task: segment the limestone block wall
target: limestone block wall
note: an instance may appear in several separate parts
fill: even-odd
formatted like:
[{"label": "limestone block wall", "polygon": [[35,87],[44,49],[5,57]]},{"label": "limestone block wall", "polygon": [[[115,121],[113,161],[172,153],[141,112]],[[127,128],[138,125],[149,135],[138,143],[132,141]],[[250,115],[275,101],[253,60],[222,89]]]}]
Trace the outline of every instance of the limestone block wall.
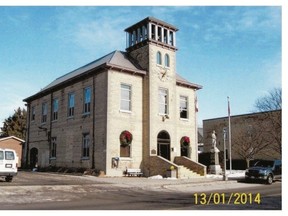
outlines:
[{"label": "limestone block wall", "polygon": [[[35,100],[31,102],[30,107],[30,108],[34,107],[35,111],[35,119],[33,120],[30,119],[29,128],[29,149],[36,148],[38,149],[38,165],[41,166],[45,166],[49,165],[49,148],[48,131],[50,131],[50,124],[48,123],[51,117],[51,113],[49,111],[51,108],[51,95],[47,95]],[[47,121],[46,123],[42,123],[42,105],[43,103],[47,103],[48,109],[47,117]]]},{"label": "limestone block wall", "polygon": [[[180,86],[177,86],[176,89],[176,103],[178,106],[176,121],[177,125],[177,148],[178,149],[180,154],[180,147],[181,149],[180,141],[183,136],[188,136],[190,139],[191,154],[190,156],[193,161],[198,161],[198,149],[197,130],[197,126],[196,117],[197,113],[195,111],[195,106],[196,92],[195,90]],[[188,117],[189,118],[185,119],[180,118],[180,109],[179,111],[180,103],[180,96],[184,96],[187,97],[188,101]]]},{"label": "limestone block wall", "polygon": [[[51,165],[69,167],[79,167],[92,168],[93,159],[93,142],[94,140],[95,167],[101,170],[105,169],[105,159],[106,137],[106,106],[107,90],[106,86],[107,82],[107,77],[106,73],[99,73],[74,83],[73,83],[45,96],[31,102],[31,107],[35,107],[36,114],[34,121],[30,121],[29,138],[29,148],[32,149],[34,147],[38,149],[38,166],[45,167]],[[88,114],[83,114],[84,106],[84,88],[91,87],[91,102],[90,106],[91,110]],[[83,158],[82,153],[83,133],[88,133],[90,139],[89,154],[89,158]],[[74,116],[70,117],[68,115],[68,93],[75,93],[75,101]],[[58,119],[54,121],[51,117],[51,108],[52,100],[56,98],[59,100]],[[57,147],[56,152],[56,157],[50,157],[50,139],[56,136],[56,143]],[[48,105],[47,123],[41,123],[42,109],[42,104],[45,101]],[[93,111],[93,105],[95,102],[95,108]]]},{"label": "limestone block wall", "polygon": [[[108,89],[107,112],[107,149],[106,151],[107,175],[122,175],[126,167],[131,168],[139,168],[142,166],[143,146],[143,77],[138,75],[111,70],[108,71]],[[120,157],[120,142],[119,138],[122,131],[127,130],[132,133],[133,137],[130,150],[130,157]],[[125,84],[131,86],[131,111],[125,111],[120,109],[121,91],[121,84]],[[117,169],[112,167],[112,158],[116,158],[114,157],[120,158]]]},{"label": "limestone block wall", "polygon": [[[171,142],[171,148],[177,149],[178,145],[177,144],[176,126],[178,105],[176,103],[176,97],[177,99],[176,90],[176,75],[175,68],[176,70],[175,59],[175,52],[156,46],[149,46],[149,56],[150,60],[149,71],[149,88],[146,90],[149,91],[149,120],[148,118],[149,126],[149,150],[149,154],[148,156],[157,154],[157,137],[159,133],[164,130],[169,133]],[[159,92],[159,88],[163,88],[168,90],[168,113],[169,119],[165,119],[163,122],[163,116],[159,114],[159,98],[158,94]],[[164,62],[164,55],[167,53],[170,58],[170,66],[171,67],[167,68],[168,78],[167,80],[163,81],[159,79],[159,71],[164,67],[164,63],[162,65],[158,65],[156,60],[158,51],[160,51],[162,55],[162,62]],[[178,152],[171,152],[171,161],[177,153]]]}]

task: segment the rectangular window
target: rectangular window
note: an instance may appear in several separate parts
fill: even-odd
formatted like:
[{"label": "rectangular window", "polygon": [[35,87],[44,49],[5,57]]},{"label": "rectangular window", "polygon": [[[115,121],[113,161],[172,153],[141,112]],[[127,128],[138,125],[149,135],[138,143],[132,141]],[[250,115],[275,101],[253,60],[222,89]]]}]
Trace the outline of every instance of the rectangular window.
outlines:
[{"label": "rectangular window", "polygon": [[188,117],[188,97],[182,96],[180,96],[180,118],[187,119]]},{"label": "rectangular window", "polygon": [[4,160],[4,152],[2,151],[0,151],[0,160]]},{"label": "rectangular window", "polygon": [[56,150],[57,146],[56,141],[56,137],[52,137],[51,140],[50,156],[52,158],[56,158]]},{"label": "rectangular window", "polygon": [[41,121],[42,123],[46,123],[47,122],[47,118],[48,108],[47,103],[42,103],[42,117]]},{"label": "rectangular window", "polygon": [[84,114],[86,113],[90,113],[91,99],[91,89],[92,88],[88,87],[84,89]]},{"label": "rectangular window", "polygon": [[58,112],[59,104],[58,99],[54,99],[53,102],[53,120],[57,120],[58,118]]},{"label": "rectangular window", "polygon": [[126,146],[121,146],[120,144],[120,157],[130,157],[130,145]]},{"label": "rectangular window", "polygon": [[159,114],[163,115],[167,115],[168,113],[168,90],[166,89],[160,88],[159,91],[158,99],[159,107]]},{"label": "rectangular window", "polygon": [[31,121],[34,121],[35,119],[35,107],[34,105],[31,109]]},{"label": "rectangular window", "polygon": [[89,143],[90,141],[89,134],[83,134],[83,139],[82,143],[83,141],[82,148],[82,157],[85,158],[89,158]]},{"label": "rectangular window", "polygon": [[121,85],[121,97],[120,106],[120,110],[129,111],[131,111],[131,87],[130,85],[122,84]]},{"label": "rectangular window", "polygon": [[73,117],[74,115],[75,99],[75,94],[73,93],[69,93],[68,96],[68,117]]}]

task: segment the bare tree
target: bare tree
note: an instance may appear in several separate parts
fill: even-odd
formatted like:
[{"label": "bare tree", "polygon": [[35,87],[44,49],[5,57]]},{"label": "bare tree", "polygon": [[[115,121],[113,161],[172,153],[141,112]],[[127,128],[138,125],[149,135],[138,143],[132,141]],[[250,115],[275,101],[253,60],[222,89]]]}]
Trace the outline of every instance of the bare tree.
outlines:
[{"label": "bare tree", "polygon": [[266,95],[257,99],[255,103],[255,107],[257,112],[262,112],[278,110],[282,110],[282,89],[280,88],[274,88]]},{"label": "bare tree", "polygon": [[246,162],[247,167],[251,166],[250,165],[250,160],[252,160],[261,155],[269,148],[269,140],[267,136],[265,134],[265,129],[260,125],[264,125],[262,123],[263,119],[258,115],[254,115],[246,119],[242,119],[242,123],[239,122],[236,134],[233,134],[233,152],[237,153],[239,156],[243,158]]},{"label": "bare tree", "polygon": [[270,140],[269,141],[272,146],[272,149],[277,152],[281,154],[282,152],[282,138],[281,140],[282,132],[281,134],[282,128],[282,92],[281,88],[273,88],[267,95],[260,98],[256,100],[255,105],[256,111],[261,112],[263,112],[264,117],[267,123],[266,128],[266,134],[270,136]]}]

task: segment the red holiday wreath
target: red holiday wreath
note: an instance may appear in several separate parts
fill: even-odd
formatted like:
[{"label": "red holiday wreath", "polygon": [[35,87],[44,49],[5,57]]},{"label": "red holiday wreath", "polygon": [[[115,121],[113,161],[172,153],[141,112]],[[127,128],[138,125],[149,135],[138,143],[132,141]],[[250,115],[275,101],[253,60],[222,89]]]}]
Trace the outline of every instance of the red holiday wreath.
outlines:
[{"label": "red holiday wreath", "polygon": [[131,144],[133,137],[131,133],[128,131],[127,130],[123,131],[120,135],[120,142],[121,146],[127,146]]},{"label": "red holiday wreath", "polygon": [[183,136],[180,141],[182,147],[187,148],[190,144],[190,138],[187,136]]}]

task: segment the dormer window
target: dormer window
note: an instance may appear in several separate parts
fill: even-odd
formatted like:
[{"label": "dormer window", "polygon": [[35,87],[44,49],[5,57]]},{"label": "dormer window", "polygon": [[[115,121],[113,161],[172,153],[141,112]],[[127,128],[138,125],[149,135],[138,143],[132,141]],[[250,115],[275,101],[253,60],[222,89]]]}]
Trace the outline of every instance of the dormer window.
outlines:
[{"label": "dormer window", "polygon": [[162,56],[160,51],[158,51],[157,54],[157,64],[162,65]]}]

